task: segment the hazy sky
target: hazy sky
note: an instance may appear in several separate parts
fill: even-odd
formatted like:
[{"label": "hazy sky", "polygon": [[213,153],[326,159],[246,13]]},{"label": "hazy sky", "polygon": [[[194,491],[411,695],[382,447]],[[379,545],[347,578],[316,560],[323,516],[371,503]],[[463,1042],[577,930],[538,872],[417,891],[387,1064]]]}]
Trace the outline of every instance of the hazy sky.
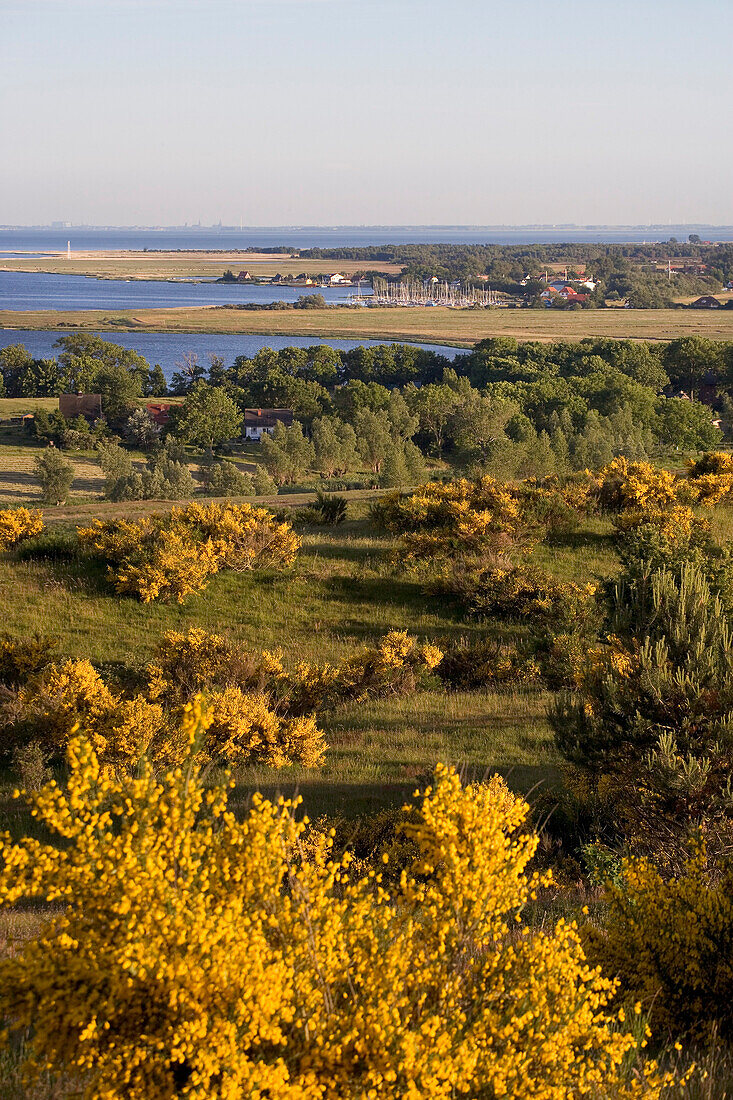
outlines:
[{"label": "hazy sky", "polygon": [[42,223],[54,220],[108,224],[196,222],[255,225],[733,222],[733,100],[729,78],[733,30],[731,0],[307,0],[0,0],[0,223]]}]

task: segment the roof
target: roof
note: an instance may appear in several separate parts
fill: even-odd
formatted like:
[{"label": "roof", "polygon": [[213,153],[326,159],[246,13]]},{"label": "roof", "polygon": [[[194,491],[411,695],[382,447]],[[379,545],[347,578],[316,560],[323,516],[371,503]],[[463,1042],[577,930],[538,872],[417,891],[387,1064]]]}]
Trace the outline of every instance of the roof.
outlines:
[{"label": "roof", "polygon": [[721,303],[718,299],[711,295],[706,295],[699,298],[695,301],[691,303],[692,308],[721,308]]},{"label": "roof", "polygon": [[274,427],[276,423],[280,422],[288,426],[292,424],[294,419],[294,415],[293,411],[288,409],[264,408],[258,409],[244,409],[244,426],[245,430],[249,428],[260,428],[265,429]]}]

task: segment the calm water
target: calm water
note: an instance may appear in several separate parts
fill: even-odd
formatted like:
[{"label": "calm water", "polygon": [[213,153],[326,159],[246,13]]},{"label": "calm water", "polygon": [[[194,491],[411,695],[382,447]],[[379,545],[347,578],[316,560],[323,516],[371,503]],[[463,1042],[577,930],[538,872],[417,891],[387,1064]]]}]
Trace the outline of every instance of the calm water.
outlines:
[{"label": "calm water", "polygon": [[[320,292],[328,302],[345,302],[358,291],[356,287],[298,288],[258,286],[243,284],[221,284],[214,282],[188,282],[104,280],[86,276],[0,271],[0,309],[23,310],[39,309],[152,308],[256,303],[264,304],[278,300],[295,302],[300,295]],[[368,292],[365,284],[361,293]]]},{"label": "calm water", "polygon": [[678,225],[606,226],[542,226],[449,226],[261,227],[240,229],[219,227],[149,228],[0,228],[0,253],[19,250],[28,252],[63,251],[70,239],[73,249],[214,249],[228,250],[277,246],[337,248],[341,247],[412,243],[480,244],[485,243],[508,244],[578,242],[623,242],[664,241],[673,236],[684,241],[690,233],[696,233],[705,241],[733,240],[733,226]]},{"label": "calm water", "polygon": [[[98,334],[110,341],[135,350],[144,356],[152,366],[159,362],[168,380],[177,368],[175,363],[187,352],[196,352],[202,365],[208,366],[208,355],[213,354],[220,355],[228,366],[239,355],[253,356],[265,346],[278,350],[286,347],[308,347],[320,343],[344,351],[360,346],[376,346],[384,341],[302,338],[290,336],[274,336],[201,334],[111,333],[107,332]],[[53,346],[64,331],[24,331],[0,329],[0,348],[22,342],[34,358],[52,358],[59,353]],[[442,354],[451,360],[463,353],[460,349],[428,344],[418,344],[421,348]]]}]

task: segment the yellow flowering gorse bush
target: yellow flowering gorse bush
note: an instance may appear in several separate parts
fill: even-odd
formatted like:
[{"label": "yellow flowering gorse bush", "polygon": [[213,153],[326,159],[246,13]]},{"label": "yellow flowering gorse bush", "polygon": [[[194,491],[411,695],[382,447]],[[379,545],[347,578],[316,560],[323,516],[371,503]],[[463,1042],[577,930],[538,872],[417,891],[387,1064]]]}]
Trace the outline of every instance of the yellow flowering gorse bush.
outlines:
[{"label": "yellow flowering gorse bush", "polygon": [[623,996],[641,1000],[656,1037],[687,1035],[703,1042],[715,1033],[729,1039],[733,1025],[733,873],[729,867],[713,878],[702,846],[692,854],[681,875],[664,878],[647,858],[626,858],[619,881],[606,887],[607,914],[601,927],[588,926],[582,934],[591,958],[603,964],[606,973],[619,977]]},{"label": "yellow flowering gorse bush", "polygon": [[495,549],[510,545],[526,534],[521,505],[510,487],[485,475],[476,481],[462,479],[445,484],[427,483],[408,496],[394,493],[381,500],[374,508],[377,519],[390,531],[402,533],[404,547],[409,557],[422,558],[458,550],[463,554],[480,553],[489,548]]},{"label": "yellow flowering gorse bush", "polygon": [[631,462],[622,456],[618,456],[594,475],[598,503],[603,510],[613,512],[656,510],[673,506],[678,501],[679,483],[675,475],[646,462]]},{"label": "yellow flowering gorse bush", "polygon": [[[462,788],[456,773],[441,766],[404,826],[412,860],[389,890],[374,869],[351,875],[348,856],[334,859],[327,835],[304,844],[305,823],[297,823],[288,802],[271,803],[256,795],[243,822],[228,811],[226,786],[205,790],[193,764],[156,779],[149,769],[136,779],[106,780],[88,741],[74,739],[69,746],[70,779],[66,791],[52,783],[30,798],[34,814],[54,840],[2,838],[1,903],[36,897],[60,907],[39,934],[0,962],[0,1011],[13,1031],[33,1027],[27,1049],[32,1066],[78,1073],[87,1100],[349,1100],[425,1100],[592,1097],[611,1086],[615,1097],[659,1097],[663,1083],[653,1069],[627,1080],[620,1064],[637,1043],[606,1011],[615,987],[585,961],[577,930],[563,920],[546,932],[521,927],[521,910],[541,882],[525,870],[538,841],[522,831],[529,807],[509,794],[501,780]],[[193,745],[210,719],[195,706],[186,713],[184,734]]]},{"label": "yellow flowering gorse bush", "polygon": [[8,509],[0,509],[0,552],[6,551],[20,542],[40,534],[44,528],[42,511],[32,510],[23,507]]},{"label": "yellow flowering gorse bush", "polygon": [[269,511],[249,505],[193,503],[161,515],[147,517],[135,522],[121,520],[104,523],[97,520],[91,527],[77,529],[81,545],[108,561],[108,574],[119,594],[135,595],[145,603],[160,598],[173,598],[180,603],[190,594],[203,588],[212,575],[225,568],[241,570],[288,565],[294,561],[301,542],[288,523],[279,523]]},{"label": "yellow flowering gorse bush", "polygon": [[723,452],[711,452],[703,455],[697,460],[689,460],[688,465],[688,479],[696,500],[703,504],[711,506],[727,500],[733,492],[733,455]]}]

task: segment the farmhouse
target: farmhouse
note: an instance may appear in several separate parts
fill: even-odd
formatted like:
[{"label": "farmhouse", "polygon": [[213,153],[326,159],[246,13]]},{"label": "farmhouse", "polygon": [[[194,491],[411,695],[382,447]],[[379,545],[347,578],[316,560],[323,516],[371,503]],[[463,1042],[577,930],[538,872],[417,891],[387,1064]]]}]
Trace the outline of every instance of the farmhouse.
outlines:
[{"label": "farmhouse", "polygon": [[70,393],[59,395],[59,412],[67,419],[83,416],[90,420],[96,420],[102,416],[102,399],[100,394]]},{"label": "farmhouse", "polygon": [[711,295],[705,295],[692,302],[690,308],[701,309],[717,309],[721,308],[721,303],[718,299]]},{"label": "farmhouse", "polygon": [[245,409],[243,430],[245,439],[260,442],[263,433],[271,434],[278,421],[288,427],[293,424],[294,416],[293,411],[286,409]]}]

